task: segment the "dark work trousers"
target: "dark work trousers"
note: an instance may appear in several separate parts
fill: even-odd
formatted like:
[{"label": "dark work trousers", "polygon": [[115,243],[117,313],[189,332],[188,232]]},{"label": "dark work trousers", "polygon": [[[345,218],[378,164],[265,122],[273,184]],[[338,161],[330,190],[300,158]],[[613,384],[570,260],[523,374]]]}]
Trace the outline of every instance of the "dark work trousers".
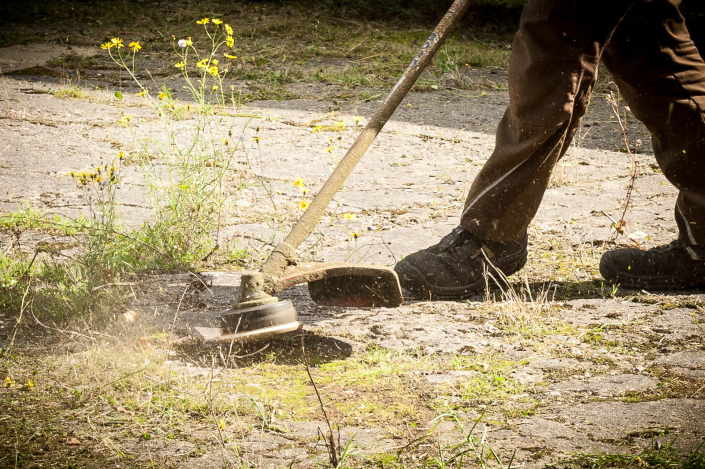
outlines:
[{"label": "dark work trousers", "polygon": [[681,241],[688,245],[705,245],[705,65],[690,37],[678,8],[681,0],[531,0],[523,10],[519,31],[514,39],[509,68],[510,104],[498,126],[495,150],[472,184],[461,218],[461,226],[483,239],[508,242],[523,235],[540,204],[554,166],[565,153],[588,106],[600,58],[608,69],[635,117],[644,123],[651,133],[655,157],[667,179],[680,190],[675,211]]}]

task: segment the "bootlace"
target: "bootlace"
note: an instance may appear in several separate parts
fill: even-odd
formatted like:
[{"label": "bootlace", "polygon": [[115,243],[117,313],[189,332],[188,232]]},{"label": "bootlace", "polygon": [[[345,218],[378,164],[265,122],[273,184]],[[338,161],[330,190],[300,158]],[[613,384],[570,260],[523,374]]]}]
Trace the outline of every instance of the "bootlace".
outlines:
[{"label": "bootlace", "polygon": [[476,251],[479,254],[483,246],[482,241],[478,239],[475,235],[467,231],[461,227],[456,227],[450,234],[443,238],[440,248],[440,251],[444,253],[448,253],[453,255],[469,249]]}]

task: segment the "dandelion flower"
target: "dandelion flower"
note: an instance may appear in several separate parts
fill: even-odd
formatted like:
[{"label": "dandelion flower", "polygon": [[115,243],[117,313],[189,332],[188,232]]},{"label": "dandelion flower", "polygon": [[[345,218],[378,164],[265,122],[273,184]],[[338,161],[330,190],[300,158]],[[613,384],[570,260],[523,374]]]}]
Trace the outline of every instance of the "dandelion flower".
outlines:
[{"label": "dandelion flower", "polygon": [[106,42],[108,43],[101,44],[100,48],[101,47],[103,49],[109,49],[113,47],[115,45],[111,42]]},{"label": "dandelion flower", "polygon": [[218,25],[222,24],[223,23],[222,20],[218,19],[213,19],[212,22],[213,24]]},{"label": "dandelion flower", "polygon": [[165,98],[168,95],[164,92],[161,92],[158,96],[158,97],[160,100]]},{"label": "dandelion flower", "polygon": [[305,181],[303,178],[299,177],[298,177],[293,181],[293,185],[296,187],[302,188],[305,187]]},{"label": "dandelion flower", "polygon": [[206,68],[208,63],[208,59],[203,59],[197,63],[197,67],[200,68]]},{"label": "dandelion flower", "polygon": [[213,59],[212,62],[213,65],[218,65],[219,61],[217,59]]},{"label": "dandelion flower", "polygon": [[226,39],[226,43],[228,47],[232,48],[234,45],[234,38],[231,36],[227,36]]},{"label": "dandelion flower", "polygon": [[320,132],[322,127],[321,125],[317,125],[319,126],[314,126],[314,127],[311,132],[312,133]]},{"label": "dandelion flower", "polygon": [[208,69],[208,71],[211,75],[215,77],[218,76],[218,67],[214,65]]},{"label": "dandelion flower", "polygon": [[113,47],[120,48],[124,47],[123,40],[120,38],[112,38],[111,41],[113,45]]},{"label": "dandelion flower", "polygon": [[210,21],[210,19],[208,18],[204,18],[195,22],[198,24],[208,24]]},{"label": "dandelion flower", "polygon": [[186,48],[188,45],[187,41],[184,39],[180,39],[177,44],[178,44],[178,46],[182,48]]},{"label": "dandelion flower", "polygon": [[126,158],[126,154],[122,151],[120,151],[117,155],[117,157],[121,160],[125,158]]},{"label": "dandelion flower", "polygon": [[356,215],[351,213],[344,213],[343,216],[346,220],[352,220],[356,219]]},{"label": "dandelion flower", "polygon": [[299,208],[303,211],[305,211],[309,206],[310,204],[311,203],[305,200],[301,200],[299,203]]},{"label": "dandelion flower", "polygon": [[175,67],[180,69],[184,68],[187,64],[184,62],[179,62],[173,65],[175,66]]},{"label": "dandelion flower", "polygon": [[131,42],[128,46],[133,52],[137,52],[138,51],[142,48],[138,40],[134,42]]},{"label": "dandelion flower", "polygon": [[137,96],[143,96],[147,94],[148,94],[148,90],[146,89],[145,89],[139,93],[137,93]]},{"label": "dandelion flower", "polygon": [[231,55],[227,53],[224,53],[224,56],[229,59],[237,59],[237,56]]},{"label": "dandelion flower", "polygon": [[233,34],[233,30],[230,25],[226,24],[224,26],[225,31],[227,35],[232,36]]},{"label": "dandelion flower", "polygon": [[213,91],[217,91],[218,90],[218,86],[217,85],[213,85]]}]

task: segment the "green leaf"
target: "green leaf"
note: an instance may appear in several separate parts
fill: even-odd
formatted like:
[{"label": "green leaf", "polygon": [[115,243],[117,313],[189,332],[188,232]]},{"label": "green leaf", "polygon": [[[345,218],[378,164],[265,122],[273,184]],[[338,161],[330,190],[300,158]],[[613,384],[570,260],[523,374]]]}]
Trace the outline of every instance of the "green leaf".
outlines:
[{"label": "green leaf", "polygon": [[116,95],[114,96],[120,100],[124,99],[123,98],[123,96],[121,92],[117,91],[116,91],[114,95]]}]

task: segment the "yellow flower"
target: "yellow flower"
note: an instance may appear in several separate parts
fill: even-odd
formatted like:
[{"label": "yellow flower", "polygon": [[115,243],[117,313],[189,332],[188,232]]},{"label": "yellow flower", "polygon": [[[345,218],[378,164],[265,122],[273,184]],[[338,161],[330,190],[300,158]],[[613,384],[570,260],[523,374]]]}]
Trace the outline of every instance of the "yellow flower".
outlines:
[{"label": "yellow flower", "polygon": [[346,127],[346,125],[342,119],[340,122],[336,123],[336,126],[342,130],[344,130]]},{"label": "yellow flower", "polygon": [[412,107],[412,104],[411,103],[407,103],[407,107],[410,108]]},{"label": "yellow flower", "polygon": [[330,146],[332,147],[328,147],[326,150],[326,152],[331,153],[334,148],[335,147]]},{"label": "yellow flower", "polygon": [[226,146],[228,145],[228,139],[224,138],[222,140],[221,138],[221,143]]},{"label": "yellow flower", "polygon": [[346,220],[353,220],[357,217],[356,216],[355,214],[348,213],[344,213],[343,216]]},{"label": "yellow flower", "polygon": [[203,18],[203,19],[196,22],[198,24],[207,24],[211,21],[210,20],[209,18]]},{"label": "yellow flower", "polygon": [[301,188],[305,187],[305,181],[303,178],[299,177],[293,181],[294,186],[297,187]]},{"label": "yellow flower", "polygon": [[[218,426],[221,431],[224,430],[225,426],[225,421],[223,419],[219,419],[218,422]],[[215,19],[214,22],[216,21]]]},{"label": "yellow flower", "polygon": [[232,36],[233,34],[233,29],[227,24],[225,24],[224,27],[225,31],[227,35]]},{"label": "yellow flower", "polygon": [[312,130],[311,133],[313,133],[320,132],[320,131],[322,127],[321,125],[317,125],[319,126],[315,126]]},{"label": "yellow flower", "polygon": [[226,39],[226,43],[228,47],[232,48],[234,45],[234,38],[231,36],[227,36]]},{"label": "yellow flower", "polygon": [[187,64],[184,62],[179,62],[174,65],[175,67],[180,69],[185,67]]},{"label": "yellow flower", "polygon": [[126,154],[122,151],[120,151],[117,155],[117,157],[121,160],[125,158],[126,158]]},{"label": "yellow flower", "polygon": [[[126,115],[122,117],[121,117],[119,121],[119,123],[124,125],[128,124],[131,118],[135,116],[131,115]],[[100,168],[95,168],[97,169],[100,170]]]},{"label": "yellow flower", "polygon": [[355,124],[358,125],[361,118],[358,116],[359,117],[355,117]]},{"label": "yellow flower", "polygon": [[212,20],[213,24],[218,25],[222,24],[222,20],[218,19],[214,19]]},{"label": "yellow flower", "polygon": [[191,36],[190,38],[189,36],[186,40],[186,45],[188,46],[192,46],[193,44]]},{"label": "yellow flower", "polygon": [[356,239],[360,237],[360,233],[358,232],[352,232],[350,235],[351,238]]},{"label": "yellow flower", "polygon": [[103,49],[109,49],[113,47],[115,45],[111,42],[106,42],[108,43],[101,44],[100,48],[101,47]]},{"label": "yellow flower", "polygon": [[28,379],[24,386],[25,386],[26,389],[32,389],[35,385],[32,381]]},{"label": "yellow flower", "polygon": [[7,388],[8,388],[14,385],[15,383],[15,381],[9,376],[7,376],[4,381],[4,382],[3,386]]},{"label": "yellow flower", "polygon": [[145,89],[139,93],[137,93],[137,96],[143,96],[147,94],[149,90]]},{"label": "yellow flower", "polygon": [[229,53],[224,53],[224,56],[229,59],[237,59],[238,57],[233,55],[227,54]]},{"label": "yellow flower", "polygon": [[197,67],[200,68],[206,68],[206,67],[208,63],[208,59],[203,59],[197,63]]},{"label": "yellow flower", "polygon": [[305,200],[301,200],[299,203],[299,208],[304,211],[309,207],[310,204],[311,203]]},{"label": "yellow flower", "polygon": [[213,59],[212,62],[213,65],[218,65],[219,61],[217,59]]},{"label": "yellow flower", "polygon": [[218,76],[218,67],[214,65],[208,69],[208,71],[211,75],[215,77]]},{"label": "yellow flower", "polygon": [[131,42],[128,46],[133,52],[137,52],[138,51],[142,48],[138,41],[134,42]]},{"label": "yellow flower", "polygon": [[218,86],[217,85],[213,85],[213,91],[217,91],[218,90]]},{"label": "yellow flower", "polygon": [[165,92],[161,92],[158,96],[158,97],[160,100],[165,98],[167,96]]},{"label": "yellow flower", "polygon": [[111,41],[114,47],[119,48],[117,49],[124,47],[123,40],[120,38],[112,38]]},{"label": "yellow flower", "polygon": [[260,137],[255,137],[253,138],[254,142],[258,143],[260,141]]}]

